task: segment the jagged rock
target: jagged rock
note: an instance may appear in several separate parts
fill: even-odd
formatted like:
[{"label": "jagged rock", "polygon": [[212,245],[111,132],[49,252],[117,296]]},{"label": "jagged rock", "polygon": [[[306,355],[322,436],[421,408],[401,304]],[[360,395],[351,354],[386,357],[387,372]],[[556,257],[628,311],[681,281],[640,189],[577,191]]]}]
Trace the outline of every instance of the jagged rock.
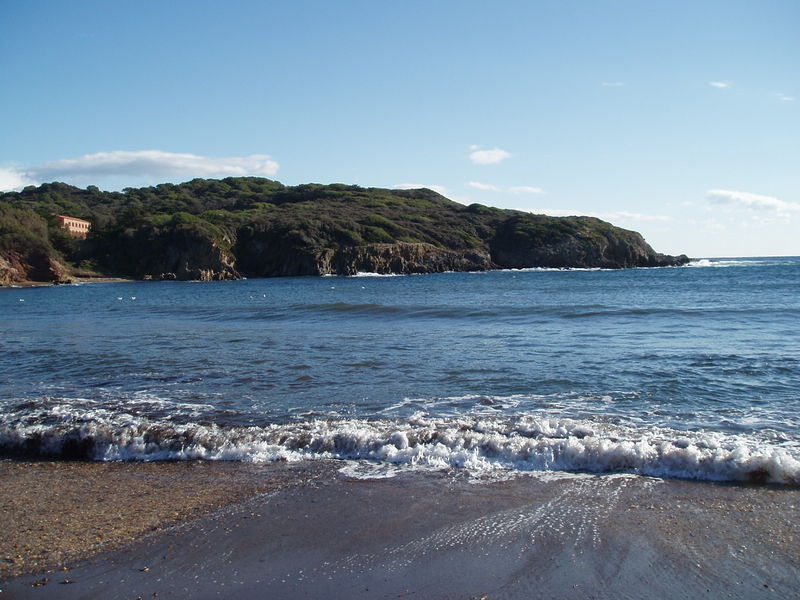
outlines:
[{"label": "jagged rock", "polygon": [[68,283],[72,281],[68,268],[42,250],[32,250],[23,255],[17,252],[10,251],[0,256],[0,285],[10,285],[30,281],[49,283]]},{"label": "jagged rock", "polygon": [[24,267],[19,258],[19,255],[15,252],[10,252],[5,255],[0,255],[0,285],[10,285],[17,283],[26,279],[27,268]]},{"label": "jagged rock", "polygon": [[237,241],[233,248],[237,269],[247,277],[270,277],[320,275],[317,254],[314,249],[314,242],[300,233],[279,231],[272,227],[260,224],[243,227],[237,232]]},{"label": "jagged rock", "polygon": [[193,228],[172,229],[144,228],[123,236],[121,245],[131,270],[137,278],[153,280],[197,280],[204,281],[237,279],[241,277],[235,266],[235,259],[223,245],[230,240],[215,241]]},{"label": "jagged rock", "polygon": [[317,255],[317,274],[353,275],[360,272],[392,274],[432,273],[450,271],[481,271],[491,269],[493,265],[488,252],[478,249],[460,251],[450,250],[423,243],[401,243],[391,244],[377,244],[345,248],[321,250]]}]

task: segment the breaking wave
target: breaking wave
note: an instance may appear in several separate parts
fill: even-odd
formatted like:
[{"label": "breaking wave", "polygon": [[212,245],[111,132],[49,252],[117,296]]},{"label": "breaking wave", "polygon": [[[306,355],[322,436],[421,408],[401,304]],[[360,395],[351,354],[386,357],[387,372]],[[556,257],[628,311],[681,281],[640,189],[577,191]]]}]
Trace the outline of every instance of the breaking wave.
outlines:
[{"label": "breaking wave", "polygon": [[747,258],[708,258],[696,259],[691,261],[685,265],[686,267],[697,268],[709,267],[713,268],[736,267],[754,267],[784,264],[787,257],[773,257],[753,258],[749,257]]},{"label": "breaking wave", "polygon": [[800,449],[743,435],[705,432],[690,433],[667,429],[634,427],[574,419],[544,418],[539,416],[432,418],[420,412],[407,419],[321,419],[257,426],[223,426],[213,423],[177,423],[167,419],[154,420],[128,413],[108,412],[99,409],[87,414],[65,410],[43,414],[26,413],[0,424],[0,451],[4,453],[104,461],[223,460],[257,462],[333,459],[367,461],[392,469],[464,469],[477,476],[520,471],[570,471],[594,473],[633,473],[642,475],[712,481],[740,481],[800,485]]}]

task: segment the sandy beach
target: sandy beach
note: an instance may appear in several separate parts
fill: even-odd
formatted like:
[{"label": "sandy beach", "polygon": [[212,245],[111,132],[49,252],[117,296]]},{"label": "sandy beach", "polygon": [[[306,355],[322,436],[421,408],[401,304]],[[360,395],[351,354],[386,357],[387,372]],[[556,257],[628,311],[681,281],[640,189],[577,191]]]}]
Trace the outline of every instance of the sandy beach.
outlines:
[{"label": "sandy beach", "polygon": [[339,472],[342,463],[250,465],[235,463],[121,464],[4,462],[2,482],[3,598],[459,598],[682,598],[702,596],[720,598],[800,598],[800,490],[783,487],[723,485],[627,476],[520,476],[508,481],[476,482],[457,472],[408,474],[380,480],[355,479]]},{"label": "sandy beach", "polygon": [[260,467],[222,462],[128,464],[124,463],[23,461],[1,460],[0,465],[0,505],[3,515],[0,526],[0,578],[47,568],[60,568],[73,561],[98,552],[120,547],[148,534],[218,509],[275,486],[277,478],[264,478]]},{"label": "sandy beach", "polygon": [[0,284],[0,289],[5,288],[19,288],[42,287],[49,287],[59,285],[75,285],[91,283],[122,283],[136,281],[131,278],[96,276],[71,276],[67,282],[34,281],[32,280],[16,281],[9,284]]}]

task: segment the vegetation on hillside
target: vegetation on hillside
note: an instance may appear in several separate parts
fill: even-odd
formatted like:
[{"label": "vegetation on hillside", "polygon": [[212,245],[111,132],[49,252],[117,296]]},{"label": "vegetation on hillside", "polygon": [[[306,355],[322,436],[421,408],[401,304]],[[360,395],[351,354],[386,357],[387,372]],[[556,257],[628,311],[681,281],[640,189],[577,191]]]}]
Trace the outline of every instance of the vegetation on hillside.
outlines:
[{"label": "vegetation on hillside", "polygon": [[[0,195],[0,251],[25,251],[35,248],[74,265],[89,263],[105,273],[142,277],[159,268],[159,256],[166,252],[174,263],[191,261],[198,253],[214,251],[231,267],[231,273],[257,276],[287,272],[303,274],[314,270],[262,268],[266,255],[284,261],[299,253],[310,258],[319,252],[382,244],[424,244],[451,251],[481,251],[490,254],[497,266],[518,266],[505,258],[523,252],[522,264],[536,258],[532,249],[557,247],[577,238],[588,244],[639,235],[597,220],[580,217],[555,218],[476,205],[462,206],[428,189],[394,190],[337,184],[308,184],[289,187],[272,180],[252,176],[215,180],[197,179],[187,182],[104,193],[95,186],[82,189],[62,183],[52,183]],[[60,229],[53,218],[54,214],[66,214],[93,222],[88,240],[77,242]],[[184,267],[188,277],[194,272],[191,266]],[[634,263],[613,265],[608,266],[638,266]]]}]

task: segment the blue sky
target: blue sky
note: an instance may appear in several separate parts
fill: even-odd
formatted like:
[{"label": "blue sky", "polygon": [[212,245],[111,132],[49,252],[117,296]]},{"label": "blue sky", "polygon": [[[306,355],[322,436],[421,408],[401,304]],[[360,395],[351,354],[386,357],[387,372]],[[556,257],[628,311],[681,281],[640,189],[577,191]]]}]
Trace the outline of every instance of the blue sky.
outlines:
[{"label": "blue sky", "polygon": [[338,182],[378,187],[429,186],[456,200],[556,215],[588,213],[641,232],[658,251],[704,256],[800,255],[800,1],[646,1],[642,0],[462,1],[126,1],[2,0],[0,46],[0,190],[55,180],[110,189],[228,175],[263,175],[289,184]]}]

